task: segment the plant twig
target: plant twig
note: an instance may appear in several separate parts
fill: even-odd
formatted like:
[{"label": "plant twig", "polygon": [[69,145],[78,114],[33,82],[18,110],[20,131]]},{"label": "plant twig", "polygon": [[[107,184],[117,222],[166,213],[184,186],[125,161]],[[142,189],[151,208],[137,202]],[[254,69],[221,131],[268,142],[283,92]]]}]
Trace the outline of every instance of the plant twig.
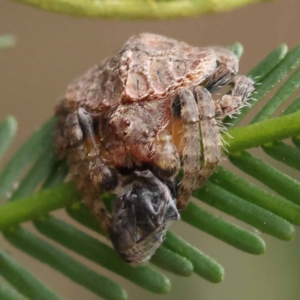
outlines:
[{"label": "plant twig", "polygon": [[264,120],[264,121],[243,127],[233,128],[228,131],[228,135],[223,135],[226,144],[228,142],[227,151],[230,153],[232,153],[259,146],[265,143],[272,142],[299,135],[300,133],[300,111],[281,117]]},{"label": "plant twig", "polygon": [[184,1],[178,0],[165,1],[141,0],[117,0],[109,1],[97,0],[95,1],[79,0],[13,0],[20,3],[27,4],[46,10],[78,17],[114,19],[118,18],[127,19],[165,19],[180,18],[196,16],[201,14],[214,13],[231,10],[240,7],[250,4],[267,1],[265,0],[204,0],[200,1],[194,0],[188,0]]},{"label": "plant twig", "polygon": [[33,195],[17,201],[10,202],[6,204],[0,208],[0,230],[3,230],[17,224],[31,219],[36,218],[49,212],[69,205],[75,201],[79,201],[81,199],[81,195],[79,193],[75,188],[72,183],[66,183],[59,186],[48,190],[46,189],[38,192]]}]

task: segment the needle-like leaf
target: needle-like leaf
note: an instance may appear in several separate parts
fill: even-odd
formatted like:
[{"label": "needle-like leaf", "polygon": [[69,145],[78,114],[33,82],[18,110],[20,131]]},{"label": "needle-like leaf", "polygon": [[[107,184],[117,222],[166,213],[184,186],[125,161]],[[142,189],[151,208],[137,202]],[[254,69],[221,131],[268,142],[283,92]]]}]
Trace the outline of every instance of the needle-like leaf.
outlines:
[{"label": "needle-like leaf", "polygon": [[0,250],[0,274],[8,281],[21,293],[27,297],[31,300],[62,300],[62,298],[57,295],[51,290],[42,283],[29,272],[14,259],[5,252]]},{"label": "needle-like leaf", "polygon": [[0,123],[0,142],[1,140],[0,147],[0,159],[2,156],[8,148],[12,141],[17,129],[17,124],[16,120],[12,117],[7,117],[5,121],[1,122]]}]

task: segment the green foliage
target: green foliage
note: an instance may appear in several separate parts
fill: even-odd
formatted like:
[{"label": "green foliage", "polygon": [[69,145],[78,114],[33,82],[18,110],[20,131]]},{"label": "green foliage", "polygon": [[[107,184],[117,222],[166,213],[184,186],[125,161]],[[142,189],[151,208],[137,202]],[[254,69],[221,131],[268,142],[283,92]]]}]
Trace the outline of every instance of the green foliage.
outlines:
[{"label": "green foliage", "polygon": [[[52,300],[63,300],[53,292],[36,278],[7,253],[0,251],[0,274],[12,285],[22,294],[29,299],[38,299],[39,295],[43,295],[43,299]],[[8,297],[15,292],[13,289],[4,286],[1,290],[5,297]]]},{"label": "green foliage", "polygon": [[203,14],[219,13],[217,12],[227,11],[250,4],[268,1],[268,0],[190,0],[118,0],[110,1],[100,0],[96,1],[78,0],[13,0],[17,2],[34,6],[44,10],[56,12],[61,14],[65,14],[78,17],[116,19],[161,19],[182,18],[195,16]]},{"label": "green foliage", "polygon": [[[104,299],[126,299],[126,293],[119,285],[108,278],[92,270],[53,244],[21,227],[21,223],[31,220],[40,233],[76,253],[154,293],[167,293],[170,288],[169,279],[160,271],[152,267],[152,264],[181,276],[190,276],[193,272],[211,282],[221,282],[225,272],[220,264],[173,233],[168,232],[166,239],[147,266],[132,267],[122,261],[111,247],[74,226],[50,215],[51,211],[65,207],[68,214],[83,225],[101,234],[100,228],[87,209],[80,201],[80,196],[71,182],[63,183],[68,170],[64,162],[57,160],[54,154],[51,133],[54,119],[44,123],[41,129],[34,133],[16,153],[0,174],[0,195],[2,199],[11,190],[15,181],[20,181],[19,187],[13,192],[8,202],[0,208],[0,229],[9,242],[38,260],[45,263]],[[195,192],[194,196],[201,201],[247,223],[263,232],[282,240],[291,240],[295,234],[293,224],[300,225],[300,183],[272,166],[248,153],[247,149],[260,146],[272,157],[300,171],[300,96],[278,118],[270,118],[278,107],[300,87],[299,67],[281,87],[255,118],[251,125],[237,128],[229,128],[229,137],[224,133],[224,139],[228,144],[226,153],[233,164],[260,181],[276,193],[270,192],[256,186],[220,166],[205,186]],[[182,214],[183,221],[243,251],[257,255],[265,252],[265,244],[262,238],[204,209],[197,203],[192,202]],[[11,299],[14,294],[16,299],[62,299],[53,292],[7,254],[0,250],[0,275],[12,285],[0,282],[0,291],[1,299]],[[256,103],[272,90],[274,86],[300,64],[300,45],[289,51],[284,44],[273,51],[249,73],[257,83]],[[0,124],[0,156],[5,152],[16,130],[16,122],[10,117]],[[249,110],[248,106],[236,119],[229,120],[231,126],[237,124]],[[296,147],[290,146],[280,140],[291,137]],[[238,53],[242,53],[242,47],[237,43],[234,48]],[[113,195],[105,194],[106,201],[112,199]]]}]

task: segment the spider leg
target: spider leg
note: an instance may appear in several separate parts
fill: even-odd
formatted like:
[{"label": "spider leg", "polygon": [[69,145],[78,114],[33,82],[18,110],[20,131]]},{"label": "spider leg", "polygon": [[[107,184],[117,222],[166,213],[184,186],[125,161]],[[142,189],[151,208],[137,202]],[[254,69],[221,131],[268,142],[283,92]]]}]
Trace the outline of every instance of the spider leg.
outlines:
[{"label": "spider leg", "polygon": [[172,142],[172,137],[167,130],[161,130],[157,135],[155,143],[156,145],[156,151],[153,158],[151,163],[152,165],[152,169],[153,173],[161,179],[166,180],[172,180],[178,173],[180,166],[180,157],[177,150],[175,146]]},{"label": "spider leg", "polygon": [[77,113],[78,117],[79,123],[86,138],[86,142],[91,146],[90,152],[89,150],[87,154],[87,159],[89,162],[89,167],[90,177],[96,188],[107,191],[112,190],[117,187],[118,181],[117,174],[115,170],[105,164],[101,158],[99,146],[97,144],[95,139],[95,135],[93,125],[93,121],[91,117],[83,108],[79,108]]},{"label": "spider leg", "polygon": [[212,47],[216,55],[217,67],[214,73],[207,78],[204,83],[205,88],[211,93],[221,88],[231,82],[234,77],[238,71],[238,59],[234,53],[228,49],[220,47]]},{"label": "spider leg", "polygon": [[181,143],[182,154],[183,164],[183,171],[184,175],[180,183],[177,198],[177,207],[179,211],[182,211],[186,206],[192,193],[196,186],[197,181],[201,166],[200,165],[201,148],[200,143],[199,116],[199,110],[195,98],[194,94],[189,90],[186,89],[179,91],[179,96],[181,108],[181,116],[183,123],[183,137]]},{"label": "spider leg", "polygon": [[250,96],[254,89],[254,81],[250,78],[246,76],[237,76],[235,79],[235,83],[233,88],[231,94],[225,95],[222,98],[215,101],[215,106],[216,116],[220,117],[224,117],[227,115],[231,115],[239,112],[242,107],[248,105],[247,101],[248,101]]},{"label": "spider leg", "polygon": [[221,153],[222,143],[221,139],[220,130],[217,120],[215,118],[215,111],[214,102],[208,90],[200,86],[195,89],[195,93],[198,104],[200,118],[199,118],[203,156],[203,164],[198,176],[197,183],[197,187],[201,187],[205,182],[211,175],[217,166],[221,158]]},{"label": "spider leg", "polygon": [[[91,176],[91,165],[93,166],[97,163],[97,159],[94,154],[95,152],[91,154],[86,147],[85,139],[94,140],[91,122],[86,120],[82,120],[82,112],[78,111],[70,113],[65,111],[62,106],[56,110],[57,123],[54,132],[56,143],[57,152],[62,157],[67,157],[68,163],[76,185],[81,192],[82,193],[84,202],[91,208],[105,233],[108,233],[110,228],[111,218],[100,198],[99,186],[95,186],[94,182],[90,180]],[[96,146],[94,144],[93,150]]]},{"label": "spider leg", "polygon": [[[94,187],[85,182],[84,189],[86,190],[81,189],[83,196],[84,203],[91,209],[93,214],[96,218],[99,223],[101,228],[106,235],[109,236],[111,228],[111,216],[107,210],[99,194],[95,191]],[[76,182],[76,178],[73,177],[75,181]]]},{"label": "spider leg", "polygon": [[210,93],[205,88],[200,86],[195,88],[194,93],[189,90],[181,90],[179,93],[181,108],[181,117],[183,121],[183,137],[181,145],[182,149],[183,167],[183,171],[184,175],[179,187],[177,198],[177,207],[180,212],[185,208],[194,189],[203,185],[213,172],[220,160],[221,156],[221,148],[222,144],[221,140],[220,129],[215,118],[215,105]]},{"label": "spider leg", "polygon": [[204,83],[205,88],[211,92],[211,93],[229,83],[232,83],[233,87],[230,95],[226,95],[221,98],[215,102],[215,106],[216,116],[221,117],[238,113],[241,108],[246,105],[249,98],[254,88],[253,87],[254,83],[252,79],[248,77],[244,76],[240,76],[234,77],[237,73],[238,69],[238,59],[235,54],[231,51],[225,48],[219,47],[212,47],[216,55],[217,61],[219,65],[216,70]]}]

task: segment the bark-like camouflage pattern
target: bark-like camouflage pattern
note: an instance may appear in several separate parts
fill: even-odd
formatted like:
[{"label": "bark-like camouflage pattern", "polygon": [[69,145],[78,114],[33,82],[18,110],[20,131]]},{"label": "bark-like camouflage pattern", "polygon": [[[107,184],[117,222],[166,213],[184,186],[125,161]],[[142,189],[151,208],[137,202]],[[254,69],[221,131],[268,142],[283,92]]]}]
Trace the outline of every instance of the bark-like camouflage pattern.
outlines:
[{"label": "bark-like camouflage pattern", "polygon": [[[145,33],[131,37],[119,52],[111,58],[96,66],[69,85],[64,98],[56,108],[55,139],[58,153],[67,159],[76,185],[82,193],[85,203],[90,206],[105,232],[111,237],[117,251],[125,261],[137,264],[147,261],[163,240],[168,226],[179,217],[178,212],[185,208],[194,189],[204,184],[221,160],[221,119],[228,115],[236,114],[247,102],[253,89],[253,80],[244,76],[236,76],[238,69],[238,59],[229,49],[218,47],[194,47],[182,42],[159,35]],[[101,193],[111,191],[117,193],[112,216],[106,209],[101,200]],[[226,85],[233,85],[232,93],[214,100],[210,94]],[[181,167],[183,171],[183,179],[177,178]]]}]

